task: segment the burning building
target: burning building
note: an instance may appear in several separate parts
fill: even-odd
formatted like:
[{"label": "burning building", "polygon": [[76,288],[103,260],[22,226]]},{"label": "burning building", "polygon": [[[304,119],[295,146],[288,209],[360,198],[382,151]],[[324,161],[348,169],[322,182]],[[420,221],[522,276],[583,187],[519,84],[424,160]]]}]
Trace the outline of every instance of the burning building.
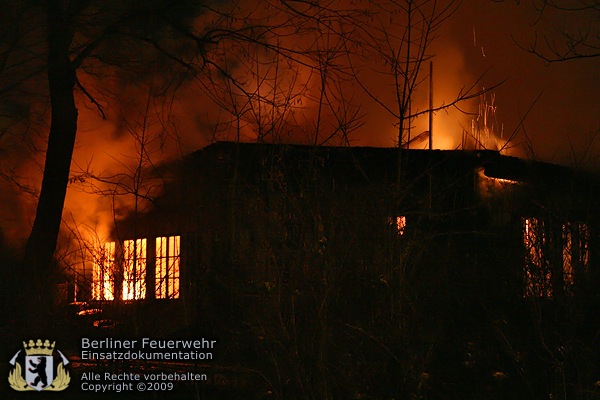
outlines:
[{"label": "burning building", "polygon": [[[316,385],[314,376],[335,377],[335,392],[350,395],[370,390],[375,398],[427,391],[429,376],[443,376],[443,384],[478,375],[475,386],[489,392],[500,377],[513,376],[523,390],[530,390],[533,381],[546,385],[554,372],[541,376],[540,353],[582,352],[581,362],[587,364],[598,325],[598,214],[595,206],[600,193],[595,176],[556,165],[519,159],[487,150],[408,150],[395,148],[329,147],[218,142],[153,172],[163,183],[163,191],[144,214],[132,212],[115,222],[112,233],[79,281],[86,283],[85,299],[107,309],[122,310],[137,330],[172,334],[182,328],[223,338],[229,363],[270,376],[267,390],[305,390]],[[316,370],[329,360],[355,360],[332,369]],[[565,348],[565,340],[576,344]]]},{"label": "burning building", "polygon": [[[387,276],[401,264],[413,264],[417,274],[435,275],[432,264],[444,264],[445,273],[458,277],[453,286],[488,284],[490,290],[503,285],[513,297],[550,298],[572,292],[578,284],[584,284],[593,273],[595,204],[598,183],[590,176],[563,167],[504,156],[494,151],[434,151],[381,148],[350,148],[230,143],[216,143],[177,162],[159,168],[164,181],[164,193],[155,200],[151,212],[133,213],[115,223],[110,241],[104,243],[83,281],[91,283],[84,296],[97,301],[134,301],[196,299],[206,278],[232,276],[253,288],[292,285],[299,279],[324,280],[323,268],[330,267],[358,277],[370,269],[387,282],[398,277]],[[481,281],[478,272],[484,273],[492,281]]]}]

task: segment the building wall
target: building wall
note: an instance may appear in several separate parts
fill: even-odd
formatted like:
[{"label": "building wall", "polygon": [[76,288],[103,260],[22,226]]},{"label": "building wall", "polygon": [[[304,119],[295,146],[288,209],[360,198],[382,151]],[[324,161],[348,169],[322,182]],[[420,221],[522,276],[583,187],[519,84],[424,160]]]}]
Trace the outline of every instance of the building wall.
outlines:
[{"label": "building wall", "polygon": [[[335,392],[342,398],[353,398],[359,393],[371,398],[544,398],[561,393],[577,399],[592,391],[599,357],[595,343],[599,324],[597,219],[594,182],[571,178],[565,171],[529,165],[488,152],[404,153],[400,165],[395,151],[318,149],[313,152],[297,147],[216,145],[179,164],[152,212],[128,217],[115,227],[115,240],[177,235],[181,237],[181,295],[177,300],[115,302],[115,313],[137,329],[161,327],[164,333],[200,333],[220,339],[220,364],[256,372],[280,398],[325,398]],[[572,285],[565,285],[568,233],[573,240],[587,230],[588,259],[583,263],[571,245]],[[526,275],[541,266],[552,272]],[[527,240],[526,228],[537,234]]]}]

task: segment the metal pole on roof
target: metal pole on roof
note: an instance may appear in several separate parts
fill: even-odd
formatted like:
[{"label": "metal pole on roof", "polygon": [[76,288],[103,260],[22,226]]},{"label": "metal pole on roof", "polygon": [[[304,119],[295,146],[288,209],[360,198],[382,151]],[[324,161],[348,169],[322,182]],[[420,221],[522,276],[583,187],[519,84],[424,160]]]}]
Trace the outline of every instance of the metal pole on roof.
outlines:
[{"label": "metal pole on roof", "polygon": [[411,116],[410,118],[412,111],[411,107],[412,101],[411,103],[411,98],[409,95],[408,102],[408,120],[407,133],[407,137],[406,148],[409,149],[410,149],[411,136]]},{"label": "metal pole on roof", "polygon": [[433,63],[434,62],[430,61],[430,65],[429,84],[429,150],[432,150],[432,140],[433,118]]}]

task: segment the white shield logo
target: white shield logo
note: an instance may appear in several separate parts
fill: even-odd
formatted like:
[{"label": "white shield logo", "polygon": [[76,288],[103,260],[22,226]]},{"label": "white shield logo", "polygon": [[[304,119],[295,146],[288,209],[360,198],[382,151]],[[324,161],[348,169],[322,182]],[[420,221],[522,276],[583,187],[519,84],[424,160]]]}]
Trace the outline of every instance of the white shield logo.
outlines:
[{"label": "white shield logo", "polygon": [[29,355],[25,358],[26,367],[26,372],[25,376],[27,385],[38,391],[40,391],[51,385],[54,379],[53,357],[45,355]]}]

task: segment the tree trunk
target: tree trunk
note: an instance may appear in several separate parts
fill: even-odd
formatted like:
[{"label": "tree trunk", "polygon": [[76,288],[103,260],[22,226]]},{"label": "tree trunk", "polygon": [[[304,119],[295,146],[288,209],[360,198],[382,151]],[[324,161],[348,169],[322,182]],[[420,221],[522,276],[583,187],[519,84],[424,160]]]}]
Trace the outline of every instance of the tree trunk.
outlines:
[{"label": "tree trunk", "polygon": [[[57,0],[46,0],[48,47],[48,78],[51,109],[51,122],[41,190],[35,218],[25,253],[23,275],[25,281],[23,289],[27,294],[26,309],[37,315],[27,315],[29,319],[42,317],[45,310],[37,309],[37,305],[50,304],[49,291],[43,288],[50,286],[48,280],[53,256],[56,246],[69,177],[70,167],[76,135],[78,112],[75,106],[74,96],[75,72],[69,57],[71,43],[73,36],[70,19],[65,1]],[[34,306],[29,309],[28,304]]]}]

